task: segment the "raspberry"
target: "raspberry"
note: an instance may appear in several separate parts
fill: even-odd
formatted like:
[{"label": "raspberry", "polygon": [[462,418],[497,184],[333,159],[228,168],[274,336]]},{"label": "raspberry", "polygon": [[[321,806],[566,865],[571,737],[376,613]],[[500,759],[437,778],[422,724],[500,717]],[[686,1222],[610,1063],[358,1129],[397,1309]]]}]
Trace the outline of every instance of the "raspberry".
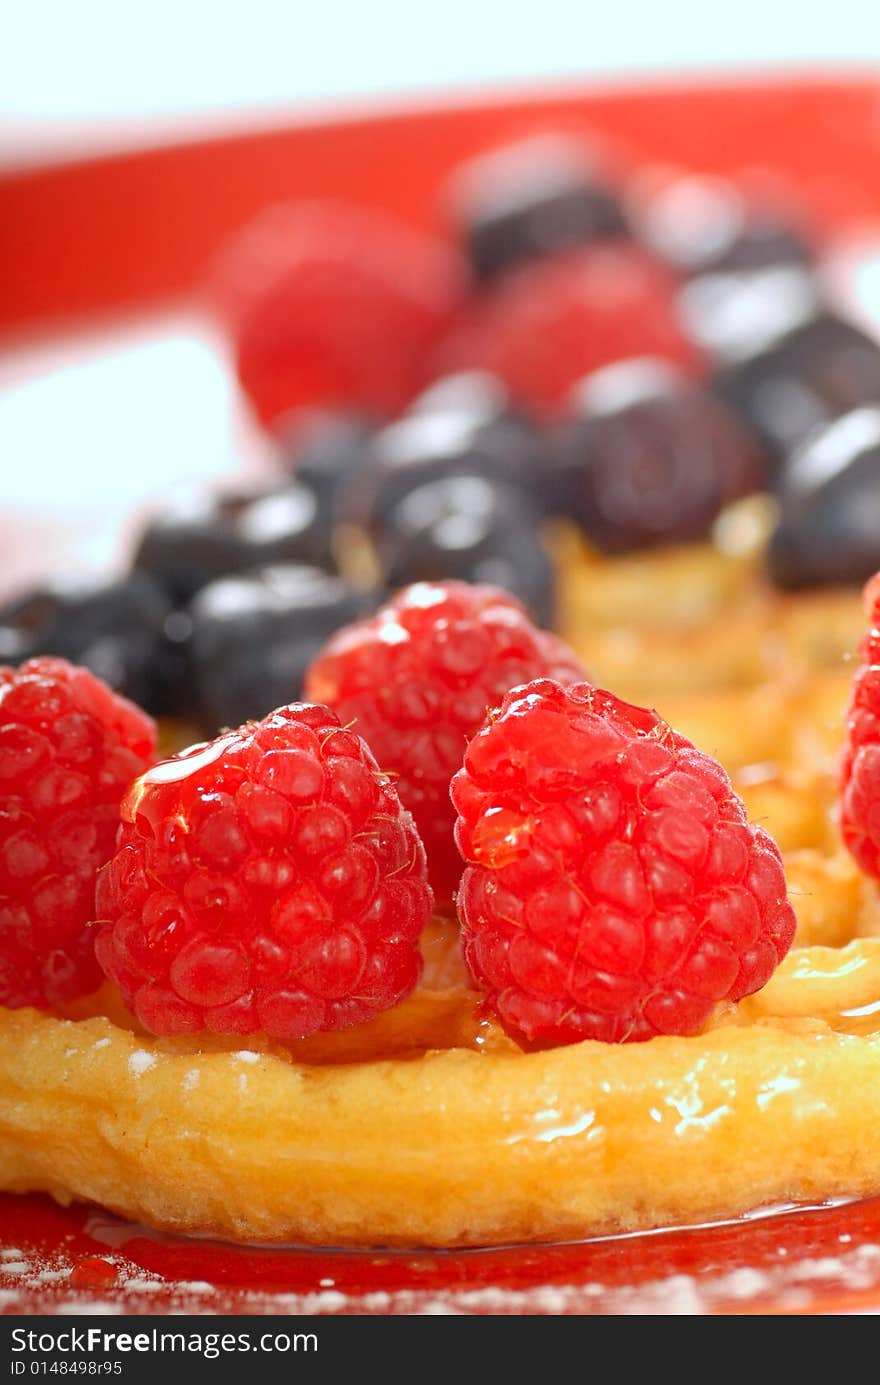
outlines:
[{"label": "raspberry", "polygon": [[861,869],[875,878],[880,878],[880,572],[865,585],[863,596],[865,610],[870,623],[859,650],[861,663],[854,677],[846,721],[846,739],[840,769],[840,823],[843,840]]},{"label": "raspberry", "polygon": [[327,707],[293,704],[154,767],[133,784],[121,807],[122,827],[117,852],[98,878],[97,907],[103,924],[96,945],[97,957],[143,1025],[153,1033],[265,1033],[284,1040],[360,1024],[397,1003],[414,988],[422,969],[417,940],[431,910],[424,852],[410,817],[360,737],[345,729]]},{"label": "raspberry", "polygon": [[101,978],[94,956],[95,883],[98,870],[113,855],[121,799],[132,779],[154,760],[156,744],[155,727],[150,718],[85,669],[56,658],[34,658],[17,669],[0,666],[0,1004],[15,1008],[28,1005],[47,1008],[96,989]]},{"label": "raspberry", "polygon": [[372,618],[348,626],[333,636],[306,675],[306,695],[332,705],[345,723],[354,721],[384,769],[394,774],[401,797],[414,816],[427,852],[432,885],[440,904],[448,905],[460,881],[462,865],[453,840],[454,813],[449,798],[449,782],[461,766],[465,747],[485,717],[511,687],[535,677],[553,677],[565,683],[579,681],[585,672],[573,653],[554,636],[533,626],[518,600],[494,587],[450,581],[442,583],[418,583],[402,590]]},{"label": "raspberry", "polygon": [[465,955],[472,976],[504,1023],[532,1040],[563,1043],[589,1038],[613,1042],[695,1032],[704,1025],[718,1000],[737,1000],[764,985],[790,946],[796,927],[777,846],[761,828],[748,825],[745,810],[722,767],[665,724],[655,712],[635,707],[585,683],[566,690],[547,679],[513,690],[468,747],[463,768],[453,780],[457,844],[468,863],[458,897]]},{"label": "raspberry", "polygon": [[697,373],[701,364],[698,351],[685,336],[676,318],[676,277],[639,248],[621,242],[603,242],[526,265],[504,277],[495,288],[476,299],[433,358],[437,374],[478,368],[499,374],[516,399],[544,412],[557,410],[575,381],[597,368],[628,357],[659,356]]},{"label": "raspberry", "polygon": [[306,405],[359,407],[382,416],[396,414],[424,383],[423,364],[427,350],[447,327],[457,307],[464,274],[451,250],[376,210],[332,201],[275,206],[256,219],[230,246],[216,272],[215,290],[231,321],[239,379],[261,421],[269,425],[291,409]]}]

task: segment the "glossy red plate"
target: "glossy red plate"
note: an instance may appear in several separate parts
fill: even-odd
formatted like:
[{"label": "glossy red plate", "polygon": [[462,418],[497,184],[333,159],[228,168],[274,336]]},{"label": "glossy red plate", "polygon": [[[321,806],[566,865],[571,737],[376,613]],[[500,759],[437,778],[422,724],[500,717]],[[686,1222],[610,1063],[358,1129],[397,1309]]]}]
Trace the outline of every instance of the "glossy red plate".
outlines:
[{"label": "glossy red plate", "polygon": [[[318,121],[0,174],[0,261],[8,270],[0,305],[0,333],[10,347],[29,339],[64,357],[70,328],[118,314],[130,317],[186,302],[219,241],[266,203],[292,196],[341,196],[387,207],[414,224],[430,224],[436,214],[437,184],[458,161],[481,148],[538,128],[591,128],[631,158],[731,174],[759,164],[795,189],[806,212],[836,236],[880,219],[880,80],[871,75],[821,76],[545,94],[342,120]],[[880,1201],[771,1213],[735,1223],[563,1245],[442,1253],[352,1252],[243,1248],[155,1235],[92,1208],[62,1209],[46,1198],[0,1195],[0,1310],[4,1313],[210,1311],[216,1313],[543,1313],[880,1312]]]}]

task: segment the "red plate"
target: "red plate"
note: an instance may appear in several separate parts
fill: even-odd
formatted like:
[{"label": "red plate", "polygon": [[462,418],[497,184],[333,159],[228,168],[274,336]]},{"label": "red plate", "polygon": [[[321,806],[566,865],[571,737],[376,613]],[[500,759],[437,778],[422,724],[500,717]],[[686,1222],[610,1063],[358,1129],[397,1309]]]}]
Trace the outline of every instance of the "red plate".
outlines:
[{"label": "red plate", "polygon": [[[221,238],[266,203],[290,196],[342,196],[387,207],[414,224],[429,224],[435,214],[437,184],[463,156],[536,128],[592,128],[634,158],[729,174],[760,163],[795,188],[807,213],[834,234],[856,233],[880,212],[880,88],[874,76],[815,77],[567,93],[311,123],[0,174],[0,262],[9,269],[0,308],[0,333],[67,351],[63,332],[86,317],[147,312],[186,301]],[[91,1209],[62,1209],[44,1197],[0,1196],[0,1312],[104,1312],[351,1313],[465,1312],[470,1313],[862,1312],[880,1310],[880,1201],[774,1213],[734,1223],[565,1245],[448,1253],[346,1252],[243,1248],[158,1236]]]}]

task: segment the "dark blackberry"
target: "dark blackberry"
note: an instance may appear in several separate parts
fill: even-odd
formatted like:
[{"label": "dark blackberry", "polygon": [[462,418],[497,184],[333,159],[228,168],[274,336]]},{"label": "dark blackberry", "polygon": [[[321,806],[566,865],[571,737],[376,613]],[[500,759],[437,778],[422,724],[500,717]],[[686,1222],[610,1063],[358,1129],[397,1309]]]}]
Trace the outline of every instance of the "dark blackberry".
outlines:
[{"label": "dark blackberry", "polygon": [[173,609],[163,589],[144,573],[134,573],[117,581],[84,577],[52,579],[7,601],[0,609],[0,663],[15,663],[50,653],[84,665],[118,691],[151,712],[159,714],[176,710],[186,699],[182,686],[186,679],[185,642],[175,638]]},{"label": "dark blackberry", "polygon": [[455,476],[433,481],[410,492],[389,515],[375,541],[387,586],[394,588],[415,582],[454,579],[497,586],[518,596],[538,624],[549,627],[554,621],[554,573],[539,533],[540,511],[519,488],[474,476]]},{"label": "dark blackberry", "polygon": [[227,574],[277,563],[306,563],[330,569],[333,564],[329,523],[315,492],[302,482],[292,481],[283,486],[265,487],[223,495],[210,494],[180,503],[154,518],[142,532],[133,561],[134,569],[148,573],[165,588],[176,605],[183,606],[206,584]]},{"label": "dark blackberry", "polygon": [[617,193],[609,180],[593,166],[584,148],[577,142],[560,137],[537,137],[473,160],[458,173],[453,191],[454,212],[477,280],[482,284],[529,260],[563,251],[601,238],[627,236],[628,227]]},{"label": "dark blackberry", "polygon": [[372,594],[356,591],[343,580],[317,568],[291,565],[273,567],[220,579],[203,588],[191,605],[193,669],[198,711],[205,729],[211,733],[221,726],[237,726],[251,719],[260,719],[276,707],[299,699],[304,671],[323,643],[337,628],[371,612],[379,599]]},{"label": "dark blackberry", "polygon": [[782,335],[771,344],[721,371],[714,382],[717,393],[745,419],[760,439],[774,475],[786,456],[806,440],[813,430],[862,405],[880,401],[880,345],[857,326],[830,312],[822,312]]},{"label": "dark blackberry", "polygon": [[658,544],[695,540],[707,535],[719,511],[729,501],[762,486],[761,461],[752,438],[733,413],[716,398],[664,361],[647,358],[621,362],[588,376],[574,394],[575,417],[559,430],[547,489],[554,511],[575,519],[598,547],[608,552],[620,552]]},{"label": "dark blackberry", "polygon": [[790,589],[826,584],[862,584],[880,568],[880,407],[864,407],[840,417],[813,434],[804,447],[787,461],[781,476],[780,493],[781,517],[769,548],[769,570],[778,585]]}]

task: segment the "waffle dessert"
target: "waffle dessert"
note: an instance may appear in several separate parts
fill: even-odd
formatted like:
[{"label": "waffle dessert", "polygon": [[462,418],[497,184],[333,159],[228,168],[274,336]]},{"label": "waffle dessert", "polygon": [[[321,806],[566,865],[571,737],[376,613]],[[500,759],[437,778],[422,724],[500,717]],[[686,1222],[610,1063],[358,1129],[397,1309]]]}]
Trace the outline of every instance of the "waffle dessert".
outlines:
[{"label": "waffle dessert", "polygon": [[861,611],[851,592],[785,598],[768,590],[755,551],[731,555],[709,544],[651,556],[603,560],[562,534],[564,625],[598,675],[631,696],[650,700],[675,724],[722,758],[749,808],[779,842],[799,926],[793,949],[763,990],[739,1003],[719,1006],[704,1033],[618,1046],[591,1042],[533,1052],[483,1013],[463,967],[454,922],[437,919],[423,933],[424,976],[413,996],[363,1026],[287,1044],[232,1036],[151,1037],[132,1017],[111,985],[60,1013],[4,1010],[0,1019],[0,1185],[11,1190],[46,1189],[63,1201],[82,1197],[159,1228],[234,1239],[324,1244],[461,1245],[579,1236],[732,1216],[764,1205],[868,1194],[880,1187],[878,1155],[867,1135],[880,1058],[874,1018],[880,984],[880,914],[876,890],[842,849],[834,823],[835,771]]}]

